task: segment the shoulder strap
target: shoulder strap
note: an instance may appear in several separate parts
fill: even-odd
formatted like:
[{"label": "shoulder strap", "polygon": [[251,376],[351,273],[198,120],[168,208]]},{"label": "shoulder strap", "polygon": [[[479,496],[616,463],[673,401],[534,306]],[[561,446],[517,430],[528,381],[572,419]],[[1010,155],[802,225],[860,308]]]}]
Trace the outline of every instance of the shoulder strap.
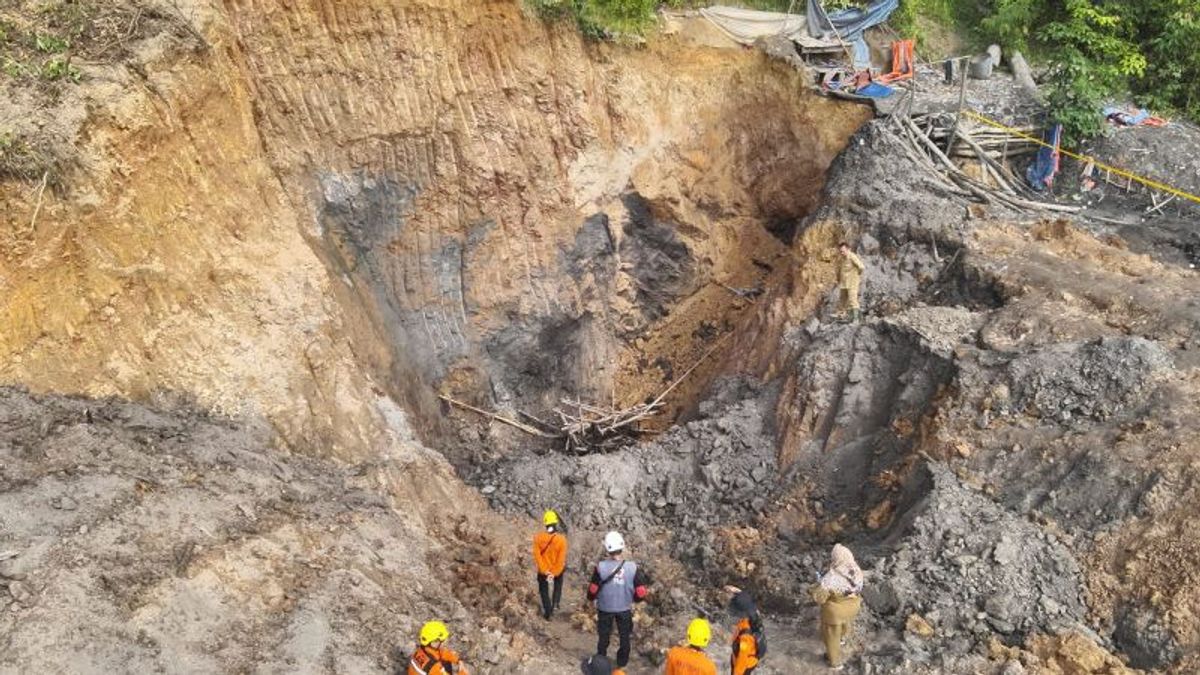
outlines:
[{"label": "shoulder strap", "polygon": [[557,536],[557,533],[551,533],[551,536],[547,540],[545,544],[541,547],[540,551],[540,555],[544,555],[547,551],[549,547],[554,541],[554,537]]},{"label": "shoulder strap", "polygon": [[608,583],[625,567],[626,561],[622,561],[620,565],[611,573],[600,582],[599,587],[603,587]]},{"label": "shoulder strap", "polygon": [[857,582],[839,569],[833,569],[831,570],[846,581],[850,589],[850,594],[856,594],[859,592]]},{"label": "shoulder strap", "polygon": [[420,651],[424,653],[431,661],[425,665],[429,668],[421,671],[427,673],[431,671],[433,665],[441,665],[444,670],[449,673],[453,673],[452,666],[442,661],[439,654],[435,656],[428,648],[427,646],[421,646]]}]

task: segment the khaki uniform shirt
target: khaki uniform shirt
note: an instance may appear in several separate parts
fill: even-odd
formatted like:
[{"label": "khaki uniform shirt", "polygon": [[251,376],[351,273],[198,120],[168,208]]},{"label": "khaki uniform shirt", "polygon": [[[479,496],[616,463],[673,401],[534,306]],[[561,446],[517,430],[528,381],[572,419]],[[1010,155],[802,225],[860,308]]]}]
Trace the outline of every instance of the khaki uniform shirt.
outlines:
[{"label": "khaki uniform shirt", "polygon": [[839,254],[838,270],[838,282],[839,288],[846,289],[856,288],[859,284],[863,272],[865,267],[860,258],[854,252],[849,252],[844,257]]}]

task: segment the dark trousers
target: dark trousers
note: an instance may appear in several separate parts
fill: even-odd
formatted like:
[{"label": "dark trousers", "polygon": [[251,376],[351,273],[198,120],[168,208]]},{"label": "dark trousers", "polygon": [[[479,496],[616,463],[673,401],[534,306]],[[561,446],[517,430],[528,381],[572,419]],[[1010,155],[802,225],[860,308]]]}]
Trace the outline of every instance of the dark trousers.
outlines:
[{"label": "dark trousers", "polygon": [[633,627],[633,617],[632,610],[622,612],[614,613],[599,611],[597,623],[598,627],[598,638],[597,653],[606,657],[611,636],[613,623],[616,623],[619,639],[619,645],[615,663],[618,668],[623,668],[628,664],[631,648],[631,639]]},{"label": "dark trousers", "polygon": [[559,607],[561,599],[563,584],[563,579],[562,575],[556,576],[553,580],[553,597],[551,597],[550,585],[544,575],[537,575],[538,586],[542,607],[542,611],[544,618],[549,619],[555,609]]}]

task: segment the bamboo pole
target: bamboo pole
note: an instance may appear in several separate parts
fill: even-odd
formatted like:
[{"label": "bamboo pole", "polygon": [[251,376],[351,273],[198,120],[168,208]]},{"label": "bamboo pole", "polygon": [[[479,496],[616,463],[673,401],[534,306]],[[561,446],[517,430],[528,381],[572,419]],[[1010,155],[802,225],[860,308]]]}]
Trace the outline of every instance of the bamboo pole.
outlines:
[{"label": "bamboo pole", "polygon": [[438,398],[450,404],[485,416],[523,431],[532,435],[547,438],[557,438],[557,435],[547,433],[518,421],[471,405],[457,400],[445,395],[439,395]]}]

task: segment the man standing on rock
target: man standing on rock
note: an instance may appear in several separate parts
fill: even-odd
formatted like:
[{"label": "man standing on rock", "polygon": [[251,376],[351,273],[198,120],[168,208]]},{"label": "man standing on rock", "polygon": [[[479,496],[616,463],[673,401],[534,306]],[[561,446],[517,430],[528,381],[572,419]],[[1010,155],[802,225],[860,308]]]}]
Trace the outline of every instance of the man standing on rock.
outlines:
[{"label": "man standing on rock", "polygon": [[857,255],[851,251],[849,244],[844,241],[838,244],[838,258],[837,277],[839,292],[838,320],[856,322],[859,318],[860,311],[859,296],[859,288],[862,274],[865,269],[865,265]]},{"label": "man standing on rock", "polygon": [[625,543],[621,533],[613,531],[606,534],[604,541],[607,558],[599,562],[594,569],[587,592],[587,598],[596,602],[598,635],[597,654],[606,656],[611,638],[613,623],[618,628],[619,646],[616,658],[616,667],[622,670],[629,662],[633,624],[633,604],[644,600],[648,593],[649,580],[637,563],[623,558]]},{"label": "man standing on rock", "polygon": [[[532,549],[534,561],[537,569],[537,579],[543,617],[548,621],[551,617],[554,610],[558,608],[561,600],[563,581],[562,576],[566,566],[568,544],[565,536],[560,531],[561,519],[555,510],[546,510],[543,516],[544,530],[534,535]],[[551,597],[551,585],[554,589]]]}]

